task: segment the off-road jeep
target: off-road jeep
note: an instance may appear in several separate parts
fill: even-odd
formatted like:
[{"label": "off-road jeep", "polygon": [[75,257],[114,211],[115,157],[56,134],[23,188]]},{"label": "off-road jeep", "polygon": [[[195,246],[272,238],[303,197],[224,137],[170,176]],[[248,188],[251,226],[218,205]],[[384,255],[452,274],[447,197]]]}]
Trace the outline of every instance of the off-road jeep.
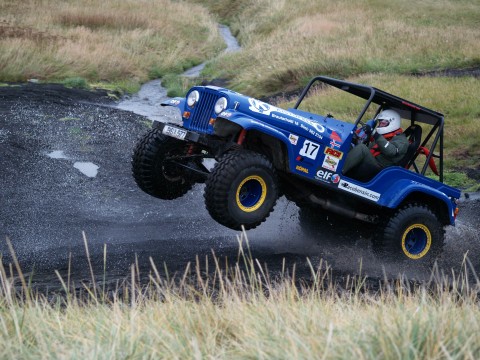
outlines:
[{"label": "off-road jeep", "polygon": [[[454,225],[460,191],[443,183],[443,141],[444,115],[370,86],[320,76],[312,79],[303,91],[295,105],[288,111],[227,89],[211,86],[196,86],[190,89],[185,98],[172,98],[161,105],[178,107],[183,125],[156,122],[152,128],[138,143],[134,151],[132,163],[134,177],[139,187],[148,194],[166,200],[178,198],[187,193],[195,183],[205,183],[204,195],[206,207],[212,218],[224,226],[234,229],[251,229],[264,222],[273,209],[278,197],[283,195],[301,207],[312,207],[342,216],[378,224],[381,235],[374,243],[377,252],[392,254],[400,258],[422,260],[434,258],[441,251],[444,244],[444,225]],[[363,119],[372,113],[377,114],[386,108],[396,110],[407,124],[405,132],[410,142],[409,150],[400,165],[385,168],[376,175],[351,177],[342,173],[342,167],[351,148],[360,142],[368,141],[363,135],[366,123],[373,127],[376,121]],[[348,92],[363,102],[357,117],[349,122],[338,120],[329,114],[324,116],[300,110],[299,106],[315,88],[320,95],[327,86]],[[203,161],[208,158],[215,159],[215,166],[210,171]],[[428,171],[438,174],[438,181],[424,175]]]}]

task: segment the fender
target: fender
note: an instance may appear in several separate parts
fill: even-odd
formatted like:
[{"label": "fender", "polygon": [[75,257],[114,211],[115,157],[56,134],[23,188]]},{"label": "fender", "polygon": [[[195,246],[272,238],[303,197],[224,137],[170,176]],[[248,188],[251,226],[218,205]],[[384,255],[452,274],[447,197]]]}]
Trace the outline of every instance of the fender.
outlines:
[{"label": "fender", "polygon": [[249,117],[242,113],[229,110],[226,110],[217,117],[222,119],[227,120],[238,125],[247,131],[255,130],[259,132],[270,136],[275,139],[280,141],[284,144],[287,151],[288,161],[288,167],[290,172],[294,173],[295,155],[295,151],[294,146],[288,137],[292,134],[292,132],[278,129],[264,122],[260,122],[254,119]]},{"label": "fender", "polygon": [[176,98],[172,98],[161,103],[161,106],[167,106],[176,107],[179,109],[180,113],[181,114],[182,114],[185,107],[186,100],[183,96],[183,98],[179,97],[174,97]]},{"label": "fender", "polygon": [[288,133],[284,131],[279,130],[274,127],[249,117],[242,113],[230,110],[226,110],[217,117],[226,120],[236,124],[240,126],[247,131],[252,130],[258,130],[258,131],[269,135],[276,138],[281,141],[285,144],[290,158],[293,153],[293,148],[291,144],[288,139]]},{"label": "fender", "polygon": [[[455,224],[454,212],[455,206],[451,199],[443,192],[439,191],[439,190],[418,182],[413,179],[400,179],[390,183],[390,185],[386,191],[382,193],[380,200],[379,198],[378,204],[395,209],[411,194],[417,192],[427,195],[442,201],[447,207],[451,226]],[[453,197],[459,197],[459,194],[452,194]]]},{"label": "fender", "polygon": [[[237,124],[246,130],[257,130],[272,136],[278,139],[283,142],[286,146],[289,154],[289,156],[293,153],[292,146],[288,139],[288,135],[281,131],[269,125],[249,117],[244,114],[231,109],[227,109],[217,116],[217,117],[231,122]],[[177,107],[182,115],[186,102],[185,98],[176,97],[168,100],[161,103],[161,106],[166,106]]]},{"label": "fender", "polygon": [[[417,192],[421,193],[441,201],[446,204],[451,226],[455,223],[454,211],[456,206],[451,198],[459,199],[461,191],[444,184],[438,190],[433,186],[437,181],[429,179],[407,170],[398,166],[393,166],[384,169],[378,174],[369,183],[363,183],[351,178],[345,177],[350,182],[364,189],[376,192],[380,197],[376,203],[381,206],[395,209],[411,194]],[[432,185],[428,184],[432,181]]]}]

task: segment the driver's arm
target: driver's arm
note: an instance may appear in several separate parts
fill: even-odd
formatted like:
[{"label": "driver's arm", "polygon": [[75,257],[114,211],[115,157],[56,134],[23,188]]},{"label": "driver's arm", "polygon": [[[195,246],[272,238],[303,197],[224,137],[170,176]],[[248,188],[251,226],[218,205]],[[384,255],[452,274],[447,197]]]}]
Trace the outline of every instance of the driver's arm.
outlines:
[{"label": "driver's arm", "polygon": [[405,144],[398,142],[394,137],[389,143],[381,134],[375,133],[374,137],[376,145],[378,143],[378,150],[385,156],[389,158],[393,158],[400,154],[404,154],[406,150]]}]

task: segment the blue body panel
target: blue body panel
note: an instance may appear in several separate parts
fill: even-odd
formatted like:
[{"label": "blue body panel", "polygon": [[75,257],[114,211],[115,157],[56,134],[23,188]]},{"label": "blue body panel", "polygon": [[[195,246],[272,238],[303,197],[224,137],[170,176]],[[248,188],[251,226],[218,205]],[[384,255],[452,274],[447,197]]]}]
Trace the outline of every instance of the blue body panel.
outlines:
[{"label": "blue body panel", "polygon": [[247,131],[256,130],[280,140],[285,146],[288,152],[289,168],[291,173],[337,191],[346,191],[365,200],[373,202],[380,206],[395,208],[411,193],[420,192],[439,199],[445,203],[448,209],[451,224],[455,224],[453,213],[455,205],[452,201],[460,197],[460,191],[444,184],[396,166],[385,169],[369,182],[365,183],[345,177],[341,171],[347,154],[352,147],[354,124],[295,109],[285,110],[230,90],[211,86],[203,87],[198,86],[191,89],[201,92],[199,103],[192,108],[188,106],[184,98],[175,98],[167,101],[161,105],[178,107],[182,115],[183,125],[186,129],[207,134],[213,134],[214,130],[213,124],[217,117],[213,109],[216,101],[221,97],[227,98],[228,107],[217,116],[237,124]]},{"label": "blue body panel", "polygon": [[384,169],[371,180],[367,183],[363,183],[357,180],[342,176],[342,179],[347,181],[378,195],[372,198],[371,201],[376,201],[378,205],[394,209],[398,207],[402,202],[406,198],[411,194],[417,192],[431,196],[444,202],[447,207],[450,223],[453,225],[455,221],[454,216],[454,211],[457,205],[451,200],[460,198],[460,191],[447,185],[405,169],[398,166],[393,166]]}]

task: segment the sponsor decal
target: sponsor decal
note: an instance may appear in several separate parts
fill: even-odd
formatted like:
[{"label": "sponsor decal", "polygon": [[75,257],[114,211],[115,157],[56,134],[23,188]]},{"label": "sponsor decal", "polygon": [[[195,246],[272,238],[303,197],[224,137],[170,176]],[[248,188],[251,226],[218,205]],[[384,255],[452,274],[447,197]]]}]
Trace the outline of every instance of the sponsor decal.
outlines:
[{"label": "sponsor decal", "polygon": [[302,166],[298,165],[296,166],[296,170],[297,170],[304,173],[308,174],[309,172],[310,171],[306,168]]},{"label": "sponsor decal", "polygon": [[271,117],[276,119],[284,121],[293,125],[294,124],[294,120],[286,118],[287,117],[280,116],[273,113],[272,115],[271,113]]},{"label": "sponsor decal", "polygon": [[180,104],[180,100],[176,99],[171,99],[170,102],[170,104],[176,106]]},{"label": "sponsor decal", "polygon": [[[321,134],[325,132],[325,127],[317,122],[296,114],[280,108],[270,105],[259,100],[253,98],[249,98],[249,110],[258,113],[269,116],[299,126],[308,131],[318,138],[323,139],[323,137]],[[316,132],[302,124],[303,122],[309,125],[314,128]],[[291,118],[287,118],[280,115],[285,115]],[[278,114],[271,113],[273,112],[278,113]]]},{"label": "sponsor decal", "polygon": [[331,172],[324,170],[319,169],[316,173],[315,179],[328,183],[333,182],[332,177],[336,174],[334,174]]},{"label": "sponsor decal", "polygon": [[330,145],[332,148],[336,148],[336,147],[340,148],[340,144],[336,143],[335,140],[331,140],[333,141],[330,141]]},{"label": "sponsor decal", "polygon": [[342,140],[338,134],[337,134],[334,130],[330,136],[331,139],[335,141],[340,143],[341,145],[342,141]]},{"label": "sponsor decal", "polygon": [[357,195],[367,199],[372,200],[376,202],[378,201],[380,197],[380,193],[375,192],[365,188],[349,182],[342,180],[340,180],[339,184],[339,188],[343,190]]},{"label": "sponsor decal", "polygon": [[335,172],[337,169],[340,159],[333,157],[329,155],[326,155],[322,164],[323,169],[324,168]]},{"label": "sponsor decal", "polygon": [[223,111],[223,112],[219,114],[219,117],[224,117],[228,118],[234,114],[232,113],[227,111]]},{"label": "sponsor decal", "polygon": [[249,110],[262,114],[266,115],[270,115],[271,111],[274,110],[272,106],[268,104],[258,100],[257,99],[249,98],[249,104],[250,102]]},{"label": "sponsor decal", "polygon": [[299,137],[297,135],[291,134],[289,136],[289,140],[292,145],[297,145]]},{"label": "sponsor decal", "polygon": [[331,141],[330,144],[332,148],[339,147],[341,146],[342,140],[338,134],[334,131],[333,131],[330,136]]},{"label": "sponsor decal", "polygon": [[324,151],[325,154],[340,159],[342,159],[344,153],[338,150],[327,147],[326,147]]},{"label": "sponsor decal", "polygon": [[338,174],[334,174],[332,177],[332,181],[334,184],[338,184],[341,179],[339,175]]},{"label": "sponsor decal", "polygon": [[302,148],[299,153],[301,155],[314,160],[316,159],[319,149],[320,149],[320,145],[309,140],[305,140]]}]

